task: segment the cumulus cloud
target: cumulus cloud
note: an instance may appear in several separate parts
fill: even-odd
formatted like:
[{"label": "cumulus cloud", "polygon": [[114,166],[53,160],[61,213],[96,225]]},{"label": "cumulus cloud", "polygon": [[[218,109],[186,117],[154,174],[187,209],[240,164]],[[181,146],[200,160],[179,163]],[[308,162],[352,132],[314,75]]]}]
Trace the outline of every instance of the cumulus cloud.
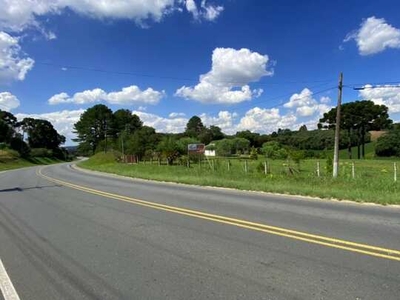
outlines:
[{"label": "cumulus cloud", "polygon": [[255,107],[246,112],[244,116],[241,119],[237,127],[238,130],[248,130],[261,133],[270,133],[280,128],[292,128],[295,123],[296,125],[297,117],[292,114],[282,115],[278,108],[267,109],[263,108]]},{"label": "cumulus cloud", "polygon": [[9,112],[10,111],[20,106],[20,102],[17,97],[12,94],[8,92],[3,92],[1,93],[0,94],[0,110],[7,111]]},{"label": "cumulus cloud", "polygon": [[321,115],[332,107],[326,104],[330,102],[330,97],[322,97],[319,103],[313,96],[313,92],[307,88],[305,88],[298,94],[296,93],[291,96],[290,100],[286,103],[284,105],[285,108],[294,109],[297,116],[302,117],[310,117],[317,113]]},{"label": "cumulus cloud", "polygon": [[396,113],[400,113],[400,85],[396,86],[389,86],[389,85],[378,87],[374,87],[373,89],[371,85],[366,85],[364,90],[360,90],[359,95],[362,99],[371,100],[380,105],[385,105],[389,108],[389,112],[393,114]]},{"label": "cumulus cloud", "polygon": [[396,28],[391,25],[387,23],[385,19],[372,16],[368,18],[362,22],[359,29],[352,32],[347,35],[344,42],[347,42],[351,40],[355,40],[357,44],[360,55],[370,55],[378,53],[383,51],[386,49],[391,48],[400,49],[400,29]]},{"label": "cumulus cloud", "polygon": [[165,132],[176,133],[183,132],[189,119],[182,117],[172,117],[167,118],[154,114],[141,111],[134,111],[131,113],[138,115],[145,125],[155,128],[159,132]]},{"label": "cumulus cloud", "polygon": [[0,84],[12,81],[20,81],[24,80],[26,75],[32,68],[34,64],[34,60],[26,56],[22,53],[18,38],[12,36],[0,30]]},{"label": "cumulus cloud", "polygon": [[28,114],[20,113],[15,115],[19,121],[25,118],[29,118],[42,119],[47,120],[52,123],[54,127],[59,133],[65,136],[67,140],[66,144],[72,144],[72,139],[76,137],[73,131],[74,124],[79,121],[81,114],[83,114],[85,110],[81,109],[79,110],[66,110],[47,113],[39,114]]},{"label": "cumulus cloud", "polygon": [[177,90],[175,95],[184,98],[210,104],[233,104],[251,100],[254,97],[259,97],[263,91],[260,89],[251,90],[249,83],[258,81],[265,76],[273,76],[273,70],[267,70],[267,65],[269,61],[269,57],[249,50],[244,48],[239,50],[228,48],[217,48],[213,51],[212,58],[212,66],[211,71],[200,76],[199,83],[194,87],[188,87],[184,86]]},{"label": "cumulus cloud", "polygon": [[169,118],[185,117],[186,115],[185,113],[173,112],[169,114]]},{"label": "cumulus cloud", "polygon": [[186,6],[187,10],[194,15],[194,8],[197,12],[196,18],[201,18],[212,21],[217,18],[224,7],[208,4],[203,0],[198,8],[196,4],[193,0],[186,1],[180,0],[98,0],[0,0],[0,27],[7,30],[20,31],[28,27],[40,27],[37,17],[52,14],[60,14],[67,8],[77,13],[88,17],[100,19],[122,19],[131,20],[140,25],[144,25],[148,20],[159,22],[167,15],[175,11],[182,11],[182,7]]},{"label": "cumulus cloud", "polygon": [[151,88],[142,91],[139,87],[132,85],[134,86],[125,87],[120,91],[113,92],[107,93],[103,90],[99,88],[94,89],[76,93],[71,97],[65,92],[52,96],[47,102],[52,105],[67,103],[82,104],[88,104],[105,101],[111,104],[124,105],[131,105],[140,103],[151,104],[156,104],[164,97],[165,93],[164,91],[157,91]]},{"label": "cumulus cloud", "polygon": [[207,126],[211,126],[212,125],[220,127],[223,132],[227,134],[234,134],[236,131],[236,125],[235,123],[238,116],[238,114],[234,112],[233,113],[228,111],[220,111],[217,116],[212,116],[205,113],[204,113],[199,116],[202,120],[203,124]]},{"label": "cumulus cloud", "polygon": [[219,6],[208,4],[207,5],[206,0],[202,0],[199,7],[198,6],[194,0],[186,0],[186,8],[188,12],[192,14],[195,20],[197,20],[204,19],[210,21],[214,21],[220,14],[223,10],[223,6]]}]

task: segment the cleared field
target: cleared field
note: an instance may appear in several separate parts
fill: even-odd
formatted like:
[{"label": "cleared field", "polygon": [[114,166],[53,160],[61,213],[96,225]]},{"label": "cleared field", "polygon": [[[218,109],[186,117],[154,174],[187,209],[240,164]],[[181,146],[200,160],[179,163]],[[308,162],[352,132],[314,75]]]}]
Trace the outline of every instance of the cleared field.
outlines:
[{"label": "cleared field", "polygon": [[[211,186],[226,187],[239,189],[321,197],[326,198],[344,199],[362,202],[370,202],[384,204],[400,204],[400,182],[394,182],[394,175],[393,170],[395,160],[367,160],[357,161],[341,160],[339,178],[333,179],[326,160],[305,160],[297,164],[287,161],[271,160],[267,162],[267,174],[265,174],[265,160],[221,159],[208,160],[191,164],[190,168],[184,165],[176,164],[172,166],[160,165],[155,160],[153,163],[147,162],[131,165],[114,162],[113,154],[98,154],[92,158],[79,164],[85,168],[137,178]],[[320,177],[317,176],[317,169],[318,161],[320,166]],[[354,161],[355,177],[352,176],[352,165]]]}]

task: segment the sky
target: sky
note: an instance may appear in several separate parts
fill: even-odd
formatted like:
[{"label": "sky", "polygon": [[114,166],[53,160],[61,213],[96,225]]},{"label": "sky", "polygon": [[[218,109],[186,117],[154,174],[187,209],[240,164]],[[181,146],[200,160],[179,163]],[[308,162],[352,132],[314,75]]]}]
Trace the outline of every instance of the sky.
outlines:
[{"label": "sky", "polygon": [[[73,126],[85,109],[102,102],[113,110],[130,109],[148,125],[160,132],[182,132],[189,118],[194,115],[200,116],[206,126],[217,125],[228,135],[244,130],[269,134],[281,127],[296,130],[304,123],[310,129],[316,128],[319,118],[337,104],[339,72],[344,74],[343,102],[367,99],[389,107],[390,117],[396,121],[400,120],[400,4],[397,0],[296,1],[291,0],[13,0],[0,0],[0,109],[10,111],[20,119],[28,116],[50,120],[59,132],[67,137],[67,145],[73,145]],[[366,87],[357,91],[353,87]]]}]

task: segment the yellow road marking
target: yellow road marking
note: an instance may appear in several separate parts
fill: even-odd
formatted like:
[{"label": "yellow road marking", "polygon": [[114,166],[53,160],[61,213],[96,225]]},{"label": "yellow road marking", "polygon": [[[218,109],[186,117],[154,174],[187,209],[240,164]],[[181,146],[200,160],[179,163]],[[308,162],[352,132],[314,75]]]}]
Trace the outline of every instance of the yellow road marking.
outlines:
[{"label": "yellow road marking", "polygon": [[288,229],[264,224],[207,213],[183,208],[166,205],[125,196],[115,194],[93,189],[57,179],[47,176],[42,173],[43,167],[36,174],[51,182],[96,195],[147,207],[202,219],[248,229],[280,236],[302,241],[325,246],[349,251],[368,255],[398,261],[400,261],[400,250],[390,249],[338,239]]}]

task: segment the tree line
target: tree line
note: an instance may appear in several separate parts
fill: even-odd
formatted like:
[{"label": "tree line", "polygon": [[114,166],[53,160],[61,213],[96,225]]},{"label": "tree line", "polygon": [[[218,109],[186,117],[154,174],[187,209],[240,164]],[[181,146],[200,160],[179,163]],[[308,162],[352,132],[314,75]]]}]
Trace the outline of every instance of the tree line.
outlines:
[{"label": "tree line", "polygon": [[[0,110],[0,144],[2,148],[9,148],[18,152],[21,157],[38,156],[48,156],[60,158],[64,158],[66,154],[60,146],[65,143],[66,138],[58,133],[50,122],[46,120],[30,118],[25,118],[21,121],[18,121],[17,119],[12,113]],[[25,134],[27,135],[27,143],[24,139]]]},{"label": "tree line", "polygon": [[[187,156],[187,144],[202,143],[206,144],[208,150],[215,150],[219,156],[246,155],[255,157],[260,153],[272,158],[303,157],[315,157],[325,155],[324,150],[333,150],[334,142],[334,133],[336,118],[336,107],[326,113],[320,120],[317,130],[308,130],[304,124],[298,130],[280,129],[270,134],[255,133],[248,130],[231,135],[224,134],[218,126],[205,126],[198,116],[191,116],[183,133],[158,133],[154,128],[144,125],[140,118],[127,109],[121,109],[114,112],[106,105],[98,104],[88,109],[82,114],[80,119],[74,126],[74,131],[77,137],[74,141],[79,142],[78,153],[85,155],[91,155],[99,151],[118,150],[128,155],[135,155],[140,159],[165,158],[171,165],[175,160]],[[371,141],[369,130],[389,130],[388,134],[379,140],[377,149],[381,149],[380,144],[390,138],[392,145],[394,140],[392,132],[395,127],[388,115],[388,108],[383,105],[377,105],[370,101],[359,101],[343,104],[342,111],[340,149],[349,149],[349,158],[351,158],[351,147],[358,146],[358,158],[363,158],[365,154],[365,144]],[[397,153],[396,151],[381,150],[376,153],[382,155]]]}]

